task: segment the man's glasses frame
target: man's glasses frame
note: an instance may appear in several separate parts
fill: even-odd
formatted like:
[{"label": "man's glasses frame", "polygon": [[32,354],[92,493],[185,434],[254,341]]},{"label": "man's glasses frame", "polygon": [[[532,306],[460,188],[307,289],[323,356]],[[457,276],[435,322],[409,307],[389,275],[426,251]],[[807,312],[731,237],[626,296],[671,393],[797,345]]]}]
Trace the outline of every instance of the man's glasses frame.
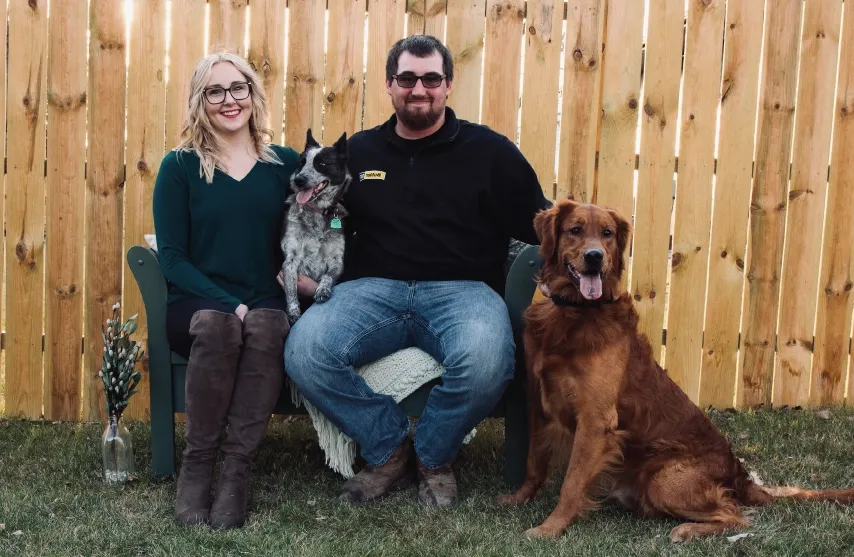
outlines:
[{"label": "man's glasses frame", "polygon": [[[248,82],[233,82],[229,88],[218,86],[208,87],[203,90],[204,97],[209,104],[221,104],[225,102],[228,93],[235,101],[244,100],[250,96],[251,90],[251,84]],[[242,87],[246,89],[241,90]],[[235,90],[237,87],[237,93]]]},{"label": "man's glasses frame", "polygon": [[425,88],[430,89],[439,87],[445,79],[447,75],[432,72],[422,75],[415,75],[414,73],[406,72],[402,74],[393,75],[392,79],[397,81],[398,85],[403,88],[409,89],[414,88],[419,79]]}]

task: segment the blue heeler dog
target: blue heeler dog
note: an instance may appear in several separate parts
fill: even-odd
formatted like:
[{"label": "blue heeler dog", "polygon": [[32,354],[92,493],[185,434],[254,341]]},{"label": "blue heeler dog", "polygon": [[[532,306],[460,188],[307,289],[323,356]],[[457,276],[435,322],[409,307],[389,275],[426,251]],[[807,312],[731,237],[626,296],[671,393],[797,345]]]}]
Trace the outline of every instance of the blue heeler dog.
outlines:
[{"label": "blue heeler dog", "polygon": [[298,275],[304,275],[318,282],[314,300],[320,303],[327,301],[331,296],[333,286],[341,276],[345,246],[342,220],[346,213],[340,202],[351,181],[351,176],[347,167],[347,145],[345,132],[331,147],[323,147],[312,136],[308,128],[305,148],[300,157],[298,169],[292,176],[290,183],[294,193],[288,197],[289,208],[287,213],[285,233],[281,245],[284,255],[283,273],[288,315],[292,323],[300,317],[301,312],[297,294]]}]

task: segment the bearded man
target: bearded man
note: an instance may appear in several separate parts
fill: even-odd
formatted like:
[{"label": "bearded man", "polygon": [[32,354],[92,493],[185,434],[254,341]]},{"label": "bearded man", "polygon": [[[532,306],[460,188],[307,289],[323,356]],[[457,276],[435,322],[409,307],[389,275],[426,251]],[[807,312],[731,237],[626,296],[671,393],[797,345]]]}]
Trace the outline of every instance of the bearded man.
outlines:
[{"label": "bearded man", "polygon": [[[417,470],[419,501],[430,506],[447,507],[457,503],[457,486],[451,465],[465,436],[496,406],[513,374],[515,348],[507,308],[503,300],[503,268],[511,238],[535,245],[538,241],[532,224],[536,212],[549,206],[534,171],[512,141],[486,127],[459,119],[447,104],[455,74],[449,50],[433,36],[415,35],[397,42],[390,50],[386,67],[386,86],[395,113],[383,125],[354,134],[348,142],[349,169],[354,179],[343,201],[348,215],[344,223],[347,238],[344,275],[328,302],[312,305],[292,327],[285,349],[285,370],[306,398],[357,443],[367,466],[344,484],[339,498],[354,505],[376,500]],[[441,385],[434,387],[410,439],[408,418],[391,397],[373,392],[354,369],[412,345],[421,348],[445,366]]]}]

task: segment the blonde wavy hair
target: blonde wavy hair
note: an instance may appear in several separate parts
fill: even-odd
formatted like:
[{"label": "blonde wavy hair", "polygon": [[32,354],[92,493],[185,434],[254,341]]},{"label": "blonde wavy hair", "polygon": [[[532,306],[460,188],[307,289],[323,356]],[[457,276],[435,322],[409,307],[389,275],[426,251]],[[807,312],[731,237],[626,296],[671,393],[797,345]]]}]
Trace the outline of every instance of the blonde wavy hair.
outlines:
[{"label": "blonde wavy hair", "polygon": [[213,66],[218,63],[230,63],[243,74],[250,85],[250,95],[252,110],[249,122],[251,141],[260,160],[279,165],[283,164],[270,145],[273,135],[272,131],[268,127],[268,103],[263,85],[257,74],[246,60],[234,54],[226,52],[220,52],[207,55],[198,62],[190,80],[187,118],[181,131],[181,141],[175,150],[195,152],[200,160],[200,177],[204,177],[207,183],[211,183],[216,168],[226,171],[222,158],[217,135],[206,113],[204,91]]}]

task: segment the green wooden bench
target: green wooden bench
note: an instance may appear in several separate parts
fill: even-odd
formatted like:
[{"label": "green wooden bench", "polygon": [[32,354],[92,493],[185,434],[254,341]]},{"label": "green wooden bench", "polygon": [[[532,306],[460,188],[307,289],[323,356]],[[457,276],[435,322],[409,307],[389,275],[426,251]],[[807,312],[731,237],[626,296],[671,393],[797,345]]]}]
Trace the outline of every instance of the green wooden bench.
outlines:
[{"label": "green wooden bench", "polygon": [[[148,324],[148,345],[150,396],[152,473],[156,476],[167,476],[175,473],[175,412],[184,412],[186,360],[169,349],[165,327],[167,284],[161,272],[156,252],[149,247],[137,245],[128,249],[127,260],[142,295]],[[524,390],[525,365],[522,350],[522,314],[531,301],[536,286],[532,276],[541,268],[536,246],[525,246],[512,261],[507,272],[504,298],[509,310],[517,348],[516,361],[516,377],[508,386],[503,397],[490,416],[505,419],[504,480],[512,486],[518,486],[524,480],[528,443],[528,431],[526,401]],[[411,416],[418,416],[423,409],[430,391],[439,379],[425,385],[401,402],[400,406]],[[289,390],[285,387],[274,411],[277,414],[289,415],[306,414],[304,408],[291,404]]]}]

